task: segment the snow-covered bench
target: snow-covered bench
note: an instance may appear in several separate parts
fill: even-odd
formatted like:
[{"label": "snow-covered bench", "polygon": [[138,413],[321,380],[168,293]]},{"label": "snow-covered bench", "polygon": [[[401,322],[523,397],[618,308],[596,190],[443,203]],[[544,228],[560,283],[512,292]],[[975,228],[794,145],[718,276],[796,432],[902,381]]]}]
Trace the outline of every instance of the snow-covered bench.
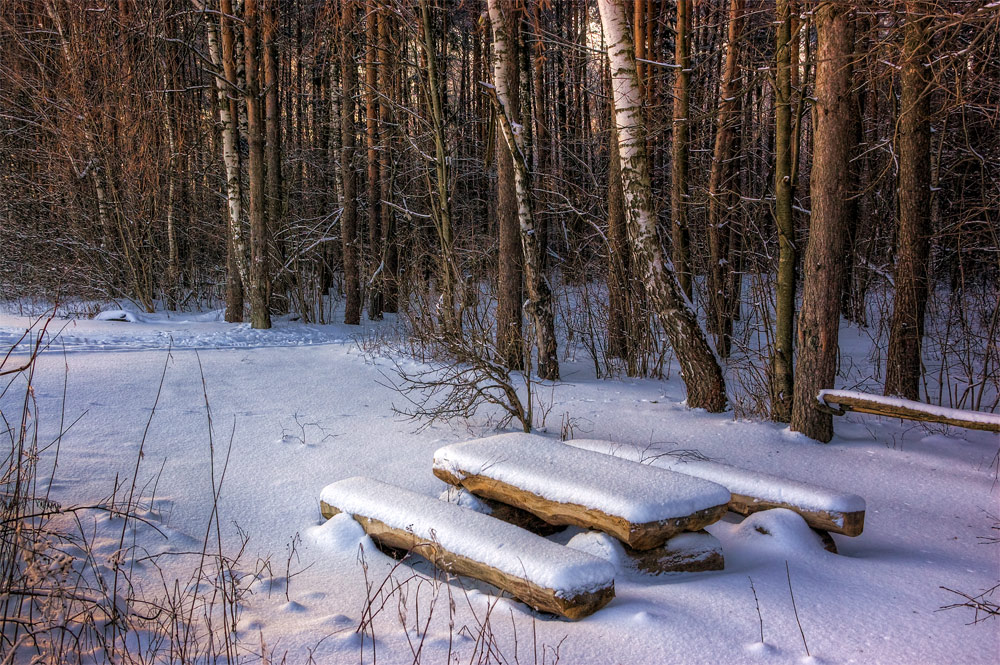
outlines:
[{"label": "snow-covered bench", "polygon": [[421,494],[367,478],[353,477],[330,484],[321,491],[321,513],[328,519],[341,512],[352,515],[376,543],[417,553],[445,571],[483,580],[507,592],[533,608],[577,620],[605,606],[614,596],[614,567],[605,560],[552,542],[500,520]]},{"label": "snow-covered bench", "polygon": [[463,487],[474,494],[527,510],[551,524],[580,526],[606,532],[634,549],[645,550],[660,546],[670,537],[681,531],[696,531],[720,519],[727,510],[731,495],[727,489],[713,482],[572,447],[538,435],[506,434],[447,446],[435,452],[433,472],[448,484]]},{"label": "snow-covered bench", "polygon": [[889,417],[944,424],[971,429],[1000,432],[1000,414],[954,409],[901,398],[881,396],[846,390],[821,390],[818,396],[820,403],[829,407],[841,415],[848,411],[854,411]]},{"label": "snow-covered bench", "polygon": [[745,515],[773,508],[787,508],[798,513],[814,528],[850,536],[860,535],[864,527],[865,501],[859,496],[792,480],[761,472],[747,470],[717,462],[684,459],[647,448],[598,440],[574,440],[566,442],[571,446],[661,468],[711,481],[727,488],[731,494],[729,510]]}]

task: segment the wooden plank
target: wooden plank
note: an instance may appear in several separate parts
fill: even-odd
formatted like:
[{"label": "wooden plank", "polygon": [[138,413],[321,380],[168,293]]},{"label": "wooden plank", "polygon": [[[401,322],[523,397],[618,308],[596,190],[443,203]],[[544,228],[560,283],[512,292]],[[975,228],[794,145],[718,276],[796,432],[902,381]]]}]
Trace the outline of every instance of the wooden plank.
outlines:
[{"label": "wooden plank", "polygon": [[862,533],[865,519],[864,500],[858,496],[761,472],[749,470],[713,461],[681,458],[656,449],[596,440],[572,440],[569,445],[709,480],[727,488],[731,494],[729,509],[744,516],[760,511],[775,508],[785,508],[800,514],[810,526],[816,529],[854,537]]},{"label": "wooden plank", "polygon": [[[508,593],[536,610],[552,613],[574,620],[589,616],[606,605],[614,596],[614,583],[594,592],[583,593],[568,597],[561,597],[556,590],[541,587],[527,580],[508,574],[482,563],[446,550],[438,543],[420,538],[410,530],[393,527],[379,520],[355,513],[352,517],[359,522],[367,534],[379,545],[412,552],[423,557],[442,570],[451,574],[467,576],[484,581]],[[336,507],[321,500],[321,511],[324,517],[329,518],[342,512]]]},{"label": "wooden plank", "polygon": [[638,550],[625,546],[625,551],[637,569],[648,574],[656,575],[671,572],[698,572],[724,570],[724,558],[721,543],[707,532],[702,530],[697,532],[680,534],[669,540],[659,547],[648,550]]},{"label": "wooden plank", "polygon": [[844,394],[837,391],[822,391],[819,396],[820,401],[829,406],[836,405],[841,412],[853,411],[887,417],[899,418],[924,422],[933,422],[982,431],[1000,432],[1000,416],[979,412],[940,408],[909,400],[895,399],[889,404],[875,396],[867,398],[856,393]]},{"label": "wooden plank", "polygon": [[808,509],[785,502],[762,499],[757,497],[733,493],[728,509],[745,516],[761,511],[776,508],[785,508],[800,514],[811,527],[821,531],[837,533],[848,536],[855,537],[861,534],[864,527],[865,511],[846,512],[815,510]]},{"label": "wooden plank", "polygon": [[320,510],[328,518],[343,512],[353,516],[380,546],[415,552],[447,572],[470,576],[490,583],[536,609],[576,619],[596,611],[614,596],[614,567],[604,559],[568,548],[486,515],[416,492],[364,477],[341,479],[324,487],[320,495]]},{"label": "wooden plank", "polygon": [[572,525],[600,530],[617,538],[625,544],[637,550],[648,550],[659,546],[672,536],[683,531],[696,531],[719,520],[728,510],[726,503],[698,511],[691,515],[644,523],[633,523],[621,517],[577,504],[557,502],[498,480],[465,470],[456,475],[449,470],[436,466],[433,471],[436,476],[447,483],[464,488],[478,496],[504,503],[529,512],[552,525]]}]

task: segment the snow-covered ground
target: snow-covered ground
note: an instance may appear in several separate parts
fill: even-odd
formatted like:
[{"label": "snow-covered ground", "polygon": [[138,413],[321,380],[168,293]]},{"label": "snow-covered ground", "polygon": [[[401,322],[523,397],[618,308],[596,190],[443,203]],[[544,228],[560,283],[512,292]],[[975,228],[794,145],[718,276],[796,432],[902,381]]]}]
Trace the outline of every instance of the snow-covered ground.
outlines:
[{"label": "snow-covered ground", "polygon": [[[51,498],[65,505],[92,502],[113,494],[115,479],[131,479],[151,409],[156,404],[139,463],[137,491],[148,510],[127,539],[146,551],[178,553],[160,561],[165,572],[185,576],[213,521],[213,463],[217,485],[229,450],[217,508],[223,547],[233,553],[249,537],[239,564],[248,593],[240,602],[239,633],[246,662],[257,662],[261,650],[289,663],[411,663],[418,647],[423,663],[479,662],[485,633],[506,662],[619,663],[796,663],[805,660],[803,636],[814,663],[995,663],[1000,653],[1000,623],[994,620],[972,625],[973,611],[938,609],[961,600],[942,586],[975,595],[1000,581],[1000,544],[983,543],[1000,521],[995,461],[1000,441],[995,434],[884,420],[854,413],[837,419],[835,440],[822,446],[771,422],[734,421],[733,416],[686,410],[680,380],[595,380],[587,361],[563,364],[564,383],[543,392],[550,436],[558,437],[560,420],[572,423],[576,437],[697,452],[714,460],[809,482],[863,497],[868,508],[864,533],[858,538],[834,537],[841,554],[830,554],[796,514],[781,510],[725,520],[707,528],[724,546],[725,571],[654,576],[619,570],[614,601],[591,617],[572,623],[537,615],[515,600],[496,600],[488,586],[463,579],[436,586],[411,574],[434,575],[425,563],[395,567],[349,520],[320,518],[319,491],[333,481],[361,474],[437,498],[446,486],[431,474],[433,452],[443,445],[495,433],[478,423],[437,424],[414,434],[415,424],[393,415],[392,404],[402,399],[386,385],[392,363],[363,355],[354,339],[378,330],[281,322],[270,332],[221,322],[216,315],[144,316],[133,322],[84,320],[52,322],[61,333],[39,360],[34,381],[41,440],[55,438],[61,424],[75,423],[61,442]],[[102,513],[82,513],[96,556],[110,557],[118,548],[121,522]],[[15,343],[32,320],[1,314],[0,347]],[[133,575],[150,595],[164,592],[165,584],[153,567],[139,565]],[[366,602],[390,572],[403,587],[383,586],[373,620]],[[19,414],[23,394],[11,389],[0,404],[5,414]],[[51,446],[41,461],[39,478],[48,478],[55,448]],[[214,429],[210,441],[203,376]],[[572,530],[552,537],[565,544],[577,531]],[[866,362],[863,350],[850,360],[856,368]],[[375,644],[355,632],[362,622]],[[789,595],[789,576],[801,631]],[[491,606],[488,632],[480,628]],[[158,403],[157,386],[166,367]]]}]

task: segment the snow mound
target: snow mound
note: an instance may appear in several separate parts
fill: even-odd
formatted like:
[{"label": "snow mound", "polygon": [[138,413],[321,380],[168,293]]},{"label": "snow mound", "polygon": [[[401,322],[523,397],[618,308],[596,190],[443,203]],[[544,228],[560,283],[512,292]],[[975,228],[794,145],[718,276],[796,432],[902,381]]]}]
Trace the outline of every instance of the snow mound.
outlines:
[{"label": "snow mound", "polygon": [[94,316],[94,320],[103,321],[114,321],[136,323],[144,322],[144,317],[136,313],[120,309],[113,309],[100,312]]},{"label": "snow mound", "polygon": [[606,533],[595,531],[586,531],[575,535],[567,542],[567,547],[580,551],[609,562],[618,570],[624,570],[630,567],[630,561],[620,541]]},{"label": "snow mound", "polygon": [[809,556],[819,553],[827,553],[819,536],[811,529],[802,516],[795,512],[784,508],[777,508],[752,514],[735,528],[733,535],[735,541],[760,553],[785,558],[796,555]]},{"label": "snow mound", "polygon": [[368,545],[374,546],[360,524],[347,514],[341,513],[328,520],[321,525],[312,527],[307,530],[307,536],[316,544],[334,551],[347,554],[355,553],[359,545],[364,544],[366,549],[370,549]]}]

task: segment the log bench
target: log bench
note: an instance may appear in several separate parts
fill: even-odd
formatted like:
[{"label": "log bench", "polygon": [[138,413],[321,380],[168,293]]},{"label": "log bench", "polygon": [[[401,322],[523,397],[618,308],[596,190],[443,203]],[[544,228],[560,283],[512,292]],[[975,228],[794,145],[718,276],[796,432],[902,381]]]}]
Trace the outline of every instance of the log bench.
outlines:
[{"label": "log bench", "polygon": [[449,484],[465,488],[474,494],[528,511],[550,524],[579,526],[606,532],[636,550],[647,550],[661,546],[668,538],[682,531],[696,531],[720,519],[728,509],[730,494],[726,488],[710,481],[577,448],[537,435],[519,433],[499,435],[444,447],[435,452],[433,470],[435,475]]},{"label": "log bench", "polygon": [[954,409],[900,398],[880,396],[845,390],[822,390],[818,395],[818,401],[829,408],[837,415],[843,415],[847,412],[854,411],[888,417],[899,418],[925,422],[933,422],[971,429],[1000,433],[1000,415],[986,412]]},{"label": "log bench", "polygon": [[648,448],[597,440],[573,440],[566,443],[570,446],[705,479],[726,487],[732,493],[728,509],[743,515],[774,508],[787,508],[800,514],[810,526],[816,529],[851,536],[858,536],[863,532],[865,513],[865,500],[859,496],[760,472],[747,470],[721,463],[701,460],[686,460]]},{"label": "log bench", "polygon": [[367,478],[353,477],[330,484],[322,490],[320,500],[321,512],[326,519],[343,512],[352,515],[376,544],[411,551],[422,556],[444,571],[483,580],[505,591],[533,608],[575,620],[593,613],[608,603],[614,596],[614,567],[607,561],[560,545],[500,520],[431,497]]}]

